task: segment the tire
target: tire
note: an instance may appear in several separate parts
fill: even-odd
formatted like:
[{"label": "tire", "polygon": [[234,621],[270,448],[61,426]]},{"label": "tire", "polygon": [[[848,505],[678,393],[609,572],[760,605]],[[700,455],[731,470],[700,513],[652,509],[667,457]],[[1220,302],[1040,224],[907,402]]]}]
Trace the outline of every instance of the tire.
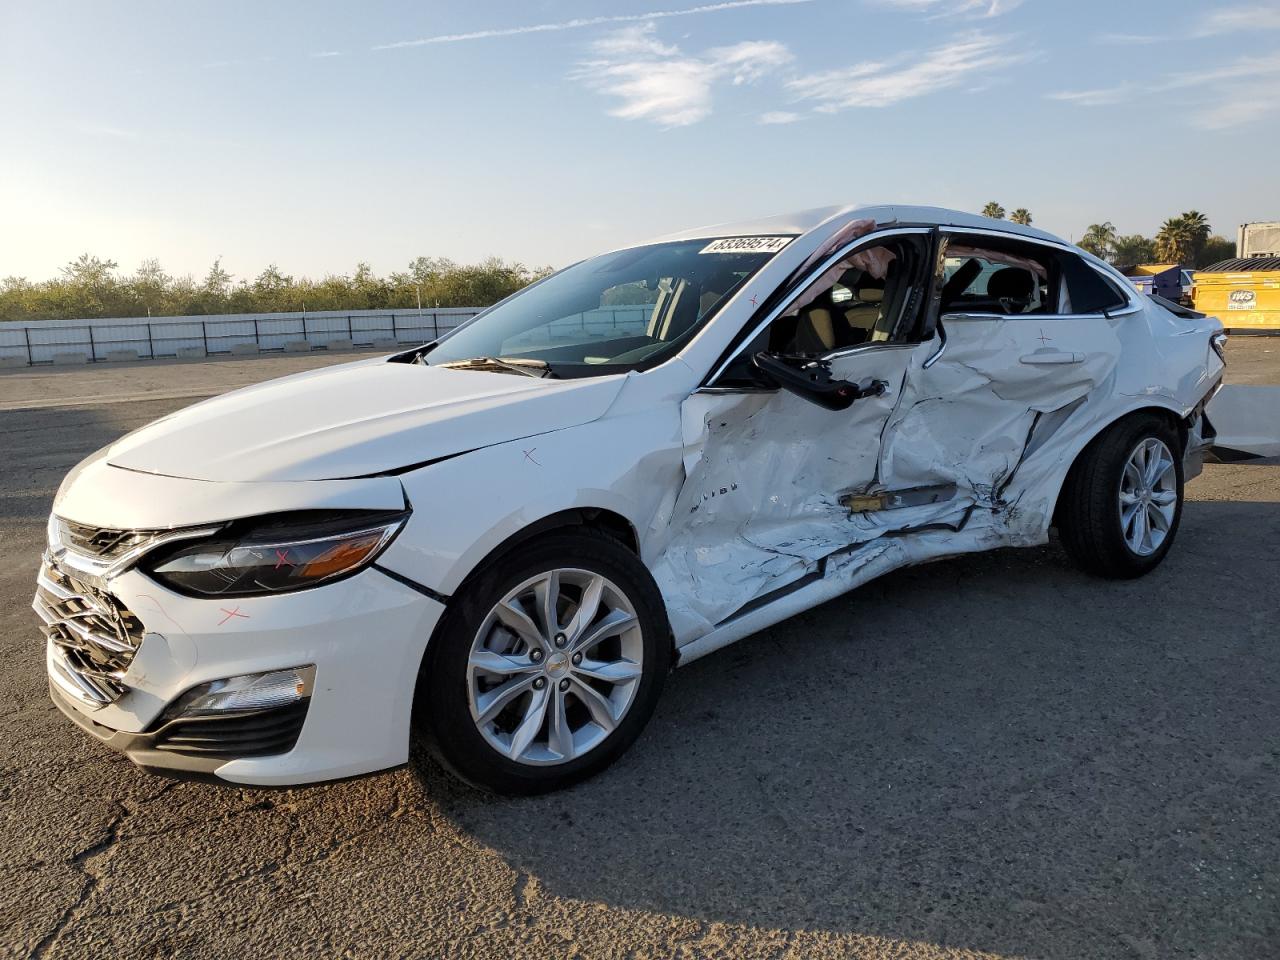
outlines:
[{"label": "tire", "polygon": [[[1060,496],[1057,514],[1059,537],[1068,555],[1082,570],[1097,576],[1114,579],[1132,579],[1146,574],[1159,565],[1173,544],[1181,518],[1184,480],[1181,441],[1175,428],[1159,415],[1139,414],[1117,422],[1090,443],[1071,468]],[[1152,476],[1133,460],[1145,448],[1149,455],[1145,462],[1161,474],[1154,484],[1149,483]],[[1173,464],[1165,470],[1160,466],[1166,453]],[[1146,539],[1139,525],[1146,523]],[[1130,465],[1136,473],[1125,474]]]},{"label": "tire", "polygon": [[[637,738],[654,710],[671,663],[670,634],[661,597],[648,571],[634,554],[612,537],[589,528],[576,528],[525,542],[488,565],[453,597],[424,659],[417,687],[413,726],[424,745],[450,771],[476,787],[501,794],[528,795],[557,790],[595,775],[616,760]],[[543,598],[553,591],[559,596],[555,617],[559,630],[546,631]],[[591,591],[599,600],[599,608],[582,629],[575,615]]]}]

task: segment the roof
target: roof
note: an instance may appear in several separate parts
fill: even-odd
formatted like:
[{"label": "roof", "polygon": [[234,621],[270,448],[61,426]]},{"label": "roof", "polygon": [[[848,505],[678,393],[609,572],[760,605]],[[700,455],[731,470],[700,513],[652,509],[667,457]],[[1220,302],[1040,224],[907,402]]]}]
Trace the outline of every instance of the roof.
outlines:
[{"label": "roof", "polygon": [[764,218],[713,224],[677,232],[656,239],[661,241],[776,234],[803,234],[829,223],[833,230],[849,220],[864,218],[874,219],[879,226],[896,223],[951,226],[992,229],[1036,239],[1064,242],[1058,237],[1033,227],[1020,225],[1008,220],[996,220],[961,211],[937,207],[906,205],[875,205],[861,206],[851,204],[816,208]]},{"label": "roof", "polygon": [[1168,263],[1163,264],[1144,264],[1136,265],[1125,270],[1126,275],[1131,276],[1155,276],[1173,270],[1181,270],[1180,264]]},{"label": "roof", "polygon": [[1235,258],[1221,261],[1201,269],[1198,273],[1272,272],[1280,271],[1280,257],[1256,257],[1252,258]]}]

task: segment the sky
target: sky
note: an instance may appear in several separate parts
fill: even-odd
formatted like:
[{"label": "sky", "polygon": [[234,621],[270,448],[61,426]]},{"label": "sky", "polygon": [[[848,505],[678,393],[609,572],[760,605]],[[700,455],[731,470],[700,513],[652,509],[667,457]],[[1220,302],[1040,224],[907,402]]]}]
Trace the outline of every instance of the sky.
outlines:
[{"label": "sky", "polygon": [[1153,233],[1164,218],[1195,207],[1231,239],[1242,221],[1280,219],[1280,0],[1208,3],[1177,0],[514,0],[400,3],[0,0],[0,275],[47,279],[81,252],[116,260],[125,273],[154,257],[172,273],[202,276],[216,257],[237,278],[250,279],[270,263],[298,277],[351,272],[359,260],[386,274],[423,255],[473,262],[489,256],[555,268],[596,252],[687,227],[840,203],[917,202],[977,211],[988,201],[1031,209],[1036,226],[1076,239],[1091,222],[1109,220],[1123,233]]}]

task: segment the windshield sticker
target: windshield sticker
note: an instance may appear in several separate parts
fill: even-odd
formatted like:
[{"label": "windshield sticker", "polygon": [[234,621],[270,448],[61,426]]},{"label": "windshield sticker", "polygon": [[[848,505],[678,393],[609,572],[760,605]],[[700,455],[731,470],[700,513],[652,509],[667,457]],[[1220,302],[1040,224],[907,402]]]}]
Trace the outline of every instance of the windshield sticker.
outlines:
[{"label": "windshield sticker", "polygon": [[791,242],[792,237],[768,236],[747,236],[745,237],[731,237],[715,240],[699,251],[700,254],[730,253],[776,253],[782,249]]}]

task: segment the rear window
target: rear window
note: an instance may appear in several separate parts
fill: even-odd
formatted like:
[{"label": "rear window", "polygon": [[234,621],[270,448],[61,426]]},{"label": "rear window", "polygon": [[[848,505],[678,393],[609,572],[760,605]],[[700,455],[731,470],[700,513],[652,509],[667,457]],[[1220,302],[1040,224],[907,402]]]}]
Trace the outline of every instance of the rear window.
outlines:
[{"label": "rear window", "polygon": [[1070,309],[1064,311],[1073,314],[1095,314],[1128,306],[1128,300],[1114,284],[1080,258],[1072,254],[1062,253],[1059,258]]}]

